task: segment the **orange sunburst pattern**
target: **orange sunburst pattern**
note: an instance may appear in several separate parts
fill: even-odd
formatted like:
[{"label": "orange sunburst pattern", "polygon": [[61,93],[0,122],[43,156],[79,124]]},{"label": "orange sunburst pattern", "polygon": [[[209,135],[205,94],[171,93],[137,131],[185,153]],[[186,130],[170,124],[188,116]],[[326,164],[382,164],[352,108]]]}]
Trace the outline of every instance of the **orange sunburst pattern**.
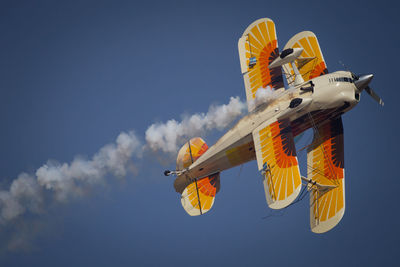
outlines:
[{"label": "orange sunburst pattern", "polygon": [[189,142],[185,143],[180,150],[177,157],[177,170],[183,170],[183,169],[188,167],[202,155],[208,148],[207,144],[206,144],[202,138],[198,137],[190,139],[190,145],[189,147]]},{"label": "orange sunburst pattern", "polygon": [[311,71],[309,77],[309,79],[313,79],[314,78],[328,73],[327,66],[326,68],[325,62],[321,62],[315,66]]},{"label": "orange sunburst pattern", "polygon": [[269,86],[276,89],[283,87],[282,68],[275,68],[271,70],[267,67],[279,54],[278,46],[274,22],[272,20],[264,18],[266,19],[260,19],[254,22],[247,28],[239,42],[239,51],[246,89],[247,101],[254,99],[256,91],[260,88],[265,88]]},{"label": "orange sunburst pattern", "polygon": [[200,179],[201,180],[196,180],[186,187],[182,194],[181,202],[183,206],[188,213],[193,216],[204,214],[212,208],[216,194],[219,190],[220,186],[220,182],[219,173],[214,175]]},{"label": "orange sunburst pattern", "polygon": [[326,226],[322,225],[323,230],[326,231],[335,226],[340,220],[344,212],[345,203],[344,186],[344,154],[343,131],[342,121],[340,117],[331,120],[318,128],[318,135],[315,136],[312,144],[308,150],[308,177],[320,184],[334,186],[336,187],[326,192],[321,192],[317,190],[313,190],[310,196],[311,222],[312,228],[324,222],[328,222]]},{"label": "orange sunburst pattern", "polygon": [[266,191],[268,204],[272,208],[282,208],[290,204],[297,196],[300,190],[301,184],[301,180],[292,131],[288,120],[281,121],[277,121],[258,131],[260,153],[257,148],[257,161],[262,160],[259,164],[259,169],[265,174],[264,184]]},{"label": "orange sunburst pattern", "polygon": [[[309,62],[301,66],[298,63],[299,61],[296,62],[296,66],[298,67],[301,74],[304,80],[307,81],[311,79],[328,73],[327,67],[322,54],[317,38],[314,33],[307,31],[298,34],[291,38],[285,47],[285,49],[290,47],[295,48],[302,48],[304,49],[299,59],[310,58]],[[291,75],[288,78],[289,84],[292,82],[294,77]],[[290,68],[291,74],[293,74],[293,70]],[[287,71],[287,68],[284,69]]]},{"label": "orange sunburst pattern", "polygon": [[[220,185],[219,173],[199,180],[195,179],[183,190],[181,197],[181,203],[187,213],[193,216],[200,215],[210,210],[214,202],[215,196],[219,189]],[[177,159],[177,169],[181,170],[188,167],[207,151],[208,147],[202,138],[196,137],[187,142],[179,151]]]}]

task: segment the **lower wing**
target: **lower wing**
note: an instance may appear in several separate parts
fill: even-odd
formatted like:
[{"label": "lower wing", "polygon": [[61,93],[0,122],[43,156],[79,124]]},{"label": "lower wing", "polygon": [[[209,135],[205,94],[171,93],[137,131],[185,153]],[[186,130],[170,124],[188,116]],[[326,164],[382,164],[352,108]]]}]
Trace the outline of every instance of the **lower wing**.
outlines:
[{"label": "lower wing", "polygon": [[330,188],[329,190],[319,190],[316,187],[312,188],[310,196],[310,222],[311,230],[316,233],[322,233],[328,231],[338,224],[345,212],[345,194],[344,159],[343,127],[341,117],[329,120],[327,123],[317,127],[312,144],[308,149],[307,158],[307,174],[309,179]]},{"label": "lower wing", "polygon": [[291,204],[299,194],[301,187],[301,178],[292,131],[288,120],[280,120],[272,122],[265,122],[253,131],[253,136],[256,152],[258,168],[262,172],[265,191],[267,202],[270,208],[277,209],[283,208]]}]

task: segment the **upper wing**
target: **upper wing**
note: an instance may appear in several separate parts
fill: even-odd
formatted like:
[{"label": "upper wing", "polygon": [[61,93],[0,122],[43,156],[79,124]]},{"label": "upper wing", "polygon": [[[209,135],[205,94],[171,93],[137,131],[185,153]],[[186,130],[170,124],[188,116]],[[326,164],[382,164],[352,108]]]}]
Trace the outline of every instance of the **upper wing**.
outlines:
[{"label": "upper wing", "polygon": [[253,136],[256,152],[257,161],[259,170],[263,172],[263,180],[267,202],[270,208],[277,209],[283,208],[289,205],[298,195],[301,188],[301,180],[292,131],[288,120],[276,121],[270,124],[270,122],[265,122],[253,131]]},{"label": "upper wing", "polygon": [[[302,48],[304,49],[300,57],[296,61],[295,63],[301,74],[304,80],[307,81],[311,79],[319,76],[328,73],[327,67],[325,62],[316,36],[313,32],[308,31],[304,31],[297,34],[291,38],[285,46],[284,49],[291,48]],[[287,64],[283,66],[286,77],[289,85],[294,81],[293,69],[290,64]]]},{"label": "upper wing", "polygon": [[278,46],[274,22],[267,18],[262,18],[252,23],[244,32],[238,43],[238,47],[242,74],[243,74],[249,111],[252,107],[251,102],[255,97],[256,93],[259,88],[266,88],[268,85],[272,89],[277,89],[283,87],[283,80],[281,68],[275,68],[271,70],[267,67],[279,54]]},{"label": "upper wing", "polygon": [[322,185],[334,186],[334,188],[326,191],[311,190],[310,199],[310,220],[311,230],[316,233],[322,233],[329,230],[339,223],[344,214],[345,208],[345,191],[344,168],[344,156],[343,127],[341,117],[331,120],[327,123],[318,127],[311,146],[309,147],[307,157],[307,171],[308,177]]}]

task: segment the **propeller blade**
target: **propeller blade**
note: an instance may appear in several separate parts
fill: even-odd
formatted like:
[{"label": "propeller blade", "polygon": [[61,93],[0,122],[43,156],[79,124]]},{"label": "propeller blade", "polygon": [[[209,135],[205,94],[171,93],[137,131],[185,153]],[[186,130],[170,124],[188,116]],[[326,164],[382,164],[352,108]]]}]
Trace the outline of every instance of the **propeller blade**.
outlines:
[{"label": "propeller blade", "polygon": [[375,100],[382,106],[384,106],[384,103],[382,99],[373,91],[371,87],[367,86],[365,89],[366,92]]},{"label": "propeller blade", "polygon": [[360,92],[366,88],[371,81],[373,77],[373,74],[368,74],[364,75],[360,75],[355,77],[358,79],[355,79],[354,83],[358,90]]}]

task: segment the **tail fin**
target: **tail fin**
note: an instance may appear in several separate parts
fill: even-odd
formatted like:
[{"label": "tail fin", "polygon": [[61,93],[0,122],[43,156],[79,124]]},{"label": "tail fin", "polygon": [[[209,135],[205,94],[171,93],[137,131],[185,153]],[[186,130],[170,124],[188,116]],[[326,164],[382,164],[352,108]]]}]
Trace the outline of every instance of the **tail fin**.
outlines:
[{"label": "tail fin", "polygon": [[[183,174],[176,179],[174,184],[175,188],[181,195],[181,204],[187,213],[192,216],[196,216],[201,215],[207,212],[212,208],[216,194],[219,190],[220,186],[220,179],[219,172],[210,176],[199,179],[188,177],[184,174]],[[182,170],[188,167],[200,157],[208,148],[207,144],[201,138],[197,137],[192,139],[183,146],[178,153],[177,162],[177,170]]]}]

